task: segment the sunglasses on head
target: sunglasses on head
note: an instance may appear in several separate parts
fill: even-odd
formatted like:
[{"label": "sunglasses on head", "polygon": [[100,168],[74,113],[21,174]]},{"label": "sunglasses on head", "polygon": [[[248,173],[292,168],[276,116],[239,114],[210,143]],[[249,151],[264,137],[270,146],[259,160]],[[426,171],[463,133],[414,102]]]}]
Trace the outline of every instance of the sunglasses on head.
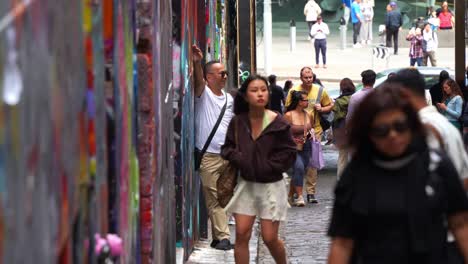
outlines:
[{"label": "sunglasses on head", "polygon": [[406,132],[409,128],[409,124],[407,120],[397,120],[390,124],[384,124],[375,126],[371,128],[371,135],[378,138],[385,138],[390,134],[391,130],[393,130],[398,133],[400,134]]}]

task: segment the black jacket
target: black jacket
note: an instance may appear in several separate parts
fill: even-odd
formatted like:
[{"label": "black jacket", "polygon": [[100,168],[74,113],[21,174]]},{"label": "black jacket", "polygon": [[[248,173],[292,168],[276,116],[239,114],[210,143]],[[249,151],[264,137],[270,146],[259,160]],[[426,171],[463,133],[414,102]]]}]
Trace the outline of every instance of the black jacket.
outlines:
[{"label": "black jacket", "polygon": [[402,26],[403,22],[401,13],[398,11],[394,10],[389,12],[386,14],[386,22],[385,24],[387,29],[396,29]]},{"label": "black jacket", "polygon": [[[240,170],[241,177],[248,181],[264,183],[270,183],[282,180],[282,173],[290,168],[294,164],[296,156],[296,145],[290,132],[290,126],[284,118],[279,115],[264,129],[259,137],[255,140],[252,139],[250,124],[247,113],[233,117],[231,121],[227,133],[225,143],[222,148],[221,153],[222,157],[229,161]],[[236,149],[235,129],[237,129],[238,137],[237,147]]]}]

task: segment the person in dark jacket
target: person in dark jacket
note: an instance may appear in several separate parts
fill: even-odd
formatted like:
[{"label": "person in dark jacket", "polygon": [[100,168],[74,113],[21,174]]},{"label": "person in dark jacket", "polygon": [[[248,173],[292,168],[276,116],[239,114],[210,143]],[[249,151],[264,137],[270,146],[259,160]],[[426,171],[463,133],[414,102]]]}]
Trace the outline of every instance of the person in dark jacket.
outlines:
[{"label": "person in dark jacket", "polygon": [[430,93],[432,101],[433,106],[437,106],[437,103],[441,103],[442,102],[443,92],[443,84],[446,80],[450,78],[448,71],[442,70],[439,75],[439,82],[430,87]]},{"label": "person in dark jacket", "polygon": [[292,137],[289,124],[281,115],[266,108],[269,100],[269,92],[267,80],[263,77],[258,75],[253,75],[248,77],[239,90],[234,100],[234,111],[236,115],[229,124],[225,142],[221,151],[221,155],[239,170],[238,181],[234,195],[225,210],[234,215],[236,223],[235,259],[236,263],[249,263],[249,250],[248,246],[256,216],[261,219],[261,229],[262,237],[276,263],[286,264],[286,255],[283,242],[278,237],[279,222],[285,220],[288,206],[286,186],[282,173],[293,166],[296,156],[296,145]]},{"label": "person in dark jacket", "polygon": [[385,27],[386,33],[386,46],[391,48],[392,44],[392,39],[393,37],[394,53],[396,56],[398,53],[398,35],[400,28],[401,27],[403,23],[402,16],[399,10],[398,9],[396,2],[393,1],[389,4],[392,10],[386,13]]},{"label": "person in dark jacket", "polygon": [[283,114],[283,108],[285,101],[285,95],[282,88],[281,87],[277,85],[276,81],[277,77],[274,75],[269,75],[268,78],[271,94],[269,104],[270,102],[270,109],[277,112],[281,114]]},{"label": "person in dark jacket", "polygon": [[396,83],[385,83],[367,95],[356,111],[357,119],[353,119],[348,125],[348,143],[353,152],[352,159],[341,176],[335,188],[335,199],[328,234],[332,240],[328,263],[333,264],[358,263],[362,264],[379,263],[383,264],[398,263],[406,264],[415,263],[435,264],[448,263],[446,237],[448,228],[452,231],[459,247],[464,256],[464,263],[468,263],[468,199],[464,190],[456,169],[445,153],[429,149],[426,143],[428,132],[419,119],[418,114],[402,95],[404,89]]}]

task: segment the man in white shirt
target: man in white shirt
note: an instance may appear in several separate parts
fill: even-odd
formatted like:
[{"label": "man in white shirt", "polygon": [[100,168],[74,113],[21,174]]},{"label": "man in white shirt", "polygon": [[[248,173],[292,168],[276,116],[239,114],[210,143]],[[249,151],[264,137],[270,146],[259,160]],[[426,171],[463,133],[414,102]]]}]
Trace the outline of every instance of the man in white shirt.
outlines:
[{"label": "man in white shirt", "polygon": [[438,40],[437,33],[432,30],[430,24],[426,22],[423,32],[423,66],[428,66],[428,57],[430,60],[431,64],[433,67],[437,66],[437,62],[435,54],[438,46]]},{"label": "man in white shirt", "polygon": [[[421,122],[431,128],[432,132],[427,140],[429,147],[437,149],[442,149],[449,157],[458,173],[461,180],[464,186],[465,190],[468,190],[468,156],[465,150],[460,131],[454,126],[442,115],[438,111],[435,107],[426,103],[425,92],[425,82],[424,78],[416,68],[408,68],[399,71],[390,79],[386,82],[401,84],[404,88],[402,97],[407,100],[418,113]],[[448,251],[449,259],[461,259],[461,253],[456,245],[452,234],[449,231],[448,240]],[[454,263],[450,261],[447,263]]]},{"label": "man in white shirt", "polygon": [[221,156],[221,147],[224,143],[228,126],[233,116],[233,99],[231,95],[223,91],[227,78],[227,72],[223,64],[217,61],[208,62],[202,71],[201,61],[204,55],[196,45],[192,46],[194,69],[195,116],[195,143],[197,149],[202,150],[221,113],[223,106],[227,104],[225,112],[219,125],[205,153],[202,158],[199,171],[203,187],[204,194],[210,220],[212,224],[212,240],[211,247],[222,250],[228,250],[233,248],[230,242],[230,234],[228,226],[228,219],[224,210],[219,204],[217,198],[217,191],[216,183],[227,163]]},{"label": "man in white shirt", "polygon": [[326,57],[327,45],[326,38],[329,33],[330,33],[329,28],[327,24],[323,22],[322,16],[318,16],[317,19],[317,23],[314,24],[311,29],[310,34],[315,40],[314,47],[315,47],[316,63],[315,68],[319,68],[319,57],[321,51],[322,55],[323,68],[327,68],[326,63]]}]

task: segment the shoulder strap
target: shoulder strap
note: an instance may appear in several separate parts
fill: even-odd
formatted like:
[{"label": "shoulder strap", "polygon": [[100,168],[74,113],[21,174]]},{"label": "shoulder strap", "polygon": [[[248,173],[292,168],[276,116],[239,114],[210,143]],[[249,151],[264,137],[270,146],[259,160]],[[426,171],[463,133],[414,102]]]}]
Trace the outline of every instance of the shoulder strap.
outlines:
[{"label": "shoulder strap", "polygon": [[224,115],[225,111],[227,107],[228,94],[225,91],[225,96],[226,98],[225,103],[215,124],[209,136],[206,141],[202,150],[201,151],[201,156],[203,156],[207,150],[218,128]]},{"label": "shoulder strap", "polygon": [[320,86],[316,101],[318,101],[319,104],[320,102],[323,91],[323,86]]}]

